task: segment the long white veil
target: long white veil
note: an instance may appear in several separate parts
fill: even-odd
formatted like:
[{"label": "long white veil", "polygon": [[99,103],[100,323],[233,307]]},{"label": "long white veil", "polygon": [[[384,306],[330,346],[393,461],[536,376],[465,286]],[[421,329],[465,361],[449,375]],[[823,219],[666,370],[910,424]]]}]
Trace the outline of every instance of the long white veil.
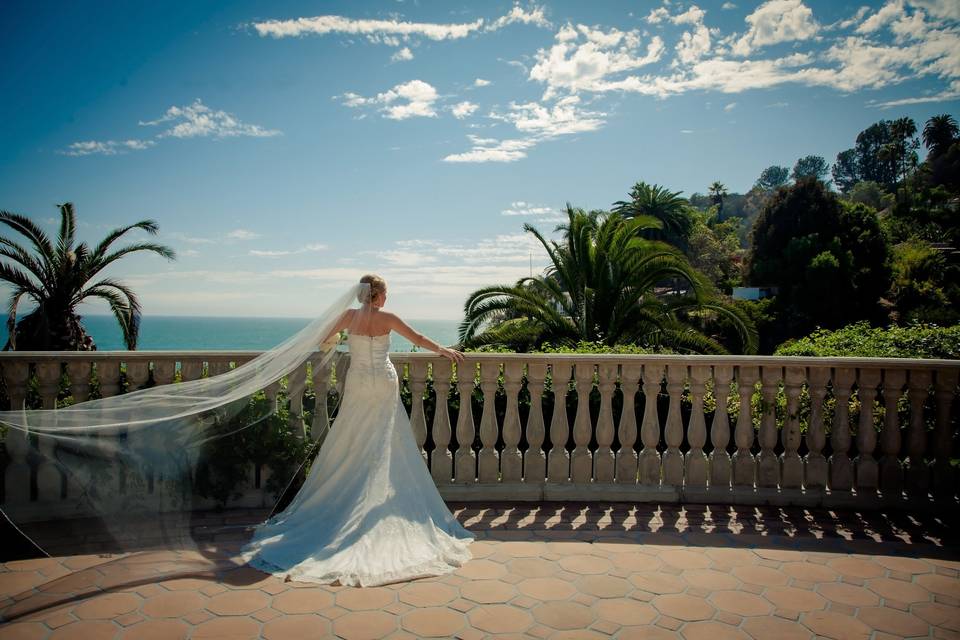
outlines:
[{"label": "long white veil", "polygon": [[[369,284],[356,284],[330,302],[320,314],[298,333],[248,362],[218,375],[137,390],[129,393],[86,401],[53,411],[14,407],[0,414],[7,450],[20,453],[8,466],[2,514],[44,553],[121,553],[148,548],[215,553],[225,537],[208,525],[225,520],[211,515],[210,483],[227,467],[222,463],[253,447],[284,446],[284,434],[275,434],[277,403],[263,398],[262,391],[296,373],[302,381],[308,363],[316,377],[318,371],[335,369],[344,353],[336,348],[335,331],[348,309],[369,296]],[[267,518],[305,460],[295,460],[293,464],[270,466],[268,484],[262,476],[256,480],[271,489],[260,492],[264,502],[245,512],[247,518]],[[37,489],[21,485],[23,477],[62,477],[63,489],[58,496],[37,497]],[[11,464],[30,465],[34,473],[11,473]],[[317,396],[317,409],[325,412],[326,386]],[[10,486],[13,478],[21,478],[19,486]]]}]

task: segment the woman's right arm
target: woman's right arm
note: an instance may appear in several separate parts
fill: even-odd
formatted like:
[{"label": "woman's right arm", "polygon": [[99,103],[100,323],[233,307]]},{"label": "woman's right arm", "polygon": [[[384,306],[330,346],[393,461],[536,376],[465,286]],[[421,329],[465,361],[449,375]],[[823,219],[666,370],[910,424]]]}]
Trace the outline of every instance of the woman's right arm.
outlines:
[{"label": "woman's right arm", "polygon": [[349,327],[354,311],[353,309],[348,309],[341,314],[334,326],[321,343],[321,349],[334,346],[341,331]]}]

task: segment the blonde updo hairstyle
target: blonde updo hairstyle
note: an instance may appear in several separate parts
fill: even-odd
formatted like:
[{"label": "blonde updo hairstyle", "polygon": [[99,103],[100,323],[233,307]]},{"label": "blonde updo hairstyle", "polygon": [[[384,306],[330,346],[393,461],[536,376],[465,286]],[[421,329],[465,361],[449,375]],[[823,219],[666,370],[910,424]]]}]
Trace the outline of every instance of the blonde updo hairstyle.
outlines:
[{"label": "blonde updo hairstyle", "polygon": [[358,295],[359,302],[366,304],[370,303],[375,296],[386,291],[386,281],[381,277],[374,274],[368,274],[361,277],[360,283],[368,285],[367,287],[362,287]]}]

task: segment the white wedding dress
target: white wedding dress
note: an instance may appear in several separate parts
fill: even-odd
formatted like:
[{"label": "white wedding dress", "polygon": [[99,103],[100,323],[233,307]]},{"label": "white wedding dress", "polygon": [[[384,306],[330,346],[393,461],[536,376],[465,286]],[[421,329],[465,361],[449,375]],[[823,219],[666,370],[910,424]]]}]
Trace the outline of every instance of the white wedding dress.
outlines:
[{"label": "white wedding dress", "polygon": [[359,586],[371,586],[451,572],[473,557],[468,548],[474,536],[459,523],[443,502],[414,440],[411,425],[398,393],[398,375],[388,357],[389,334],[376,336],[350,335],[347,342],[351,356],[339,411],[303,485],[287,508],[256,528],[252,540],[240,550],[242,559],[257,569],[302,581]]}]

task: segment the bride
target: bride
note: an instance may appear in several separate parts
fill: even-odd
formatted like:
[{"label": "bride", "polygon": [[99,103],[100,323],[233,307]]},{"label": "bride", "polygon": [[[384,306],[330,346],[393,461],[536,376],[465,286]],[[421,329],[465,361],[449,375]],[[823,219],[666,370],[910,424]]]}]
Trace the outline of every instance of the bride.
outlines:
[{"label": "bride", "polygon": [[468,547],[474,536],[455,519],[441,499],[416,444],[408,417],[398,395],[398,376],[388,356],[391,330],[417,345],[434,351],[457,363],[463,363],[462,353],[441,346],[420,334],[395,315],[382,310],[387,294],[386,282],[375,274],[361,277],[360,308],[345,310],[327,337],[327,347],[345,329],[351,360],[345,381],[340,409],[303,485],[286,509],[255,528],[252,540],[240,550],[242,559],[257,569],[300,581],[357,586],[370,586],[451,572],[473,557]]}]

